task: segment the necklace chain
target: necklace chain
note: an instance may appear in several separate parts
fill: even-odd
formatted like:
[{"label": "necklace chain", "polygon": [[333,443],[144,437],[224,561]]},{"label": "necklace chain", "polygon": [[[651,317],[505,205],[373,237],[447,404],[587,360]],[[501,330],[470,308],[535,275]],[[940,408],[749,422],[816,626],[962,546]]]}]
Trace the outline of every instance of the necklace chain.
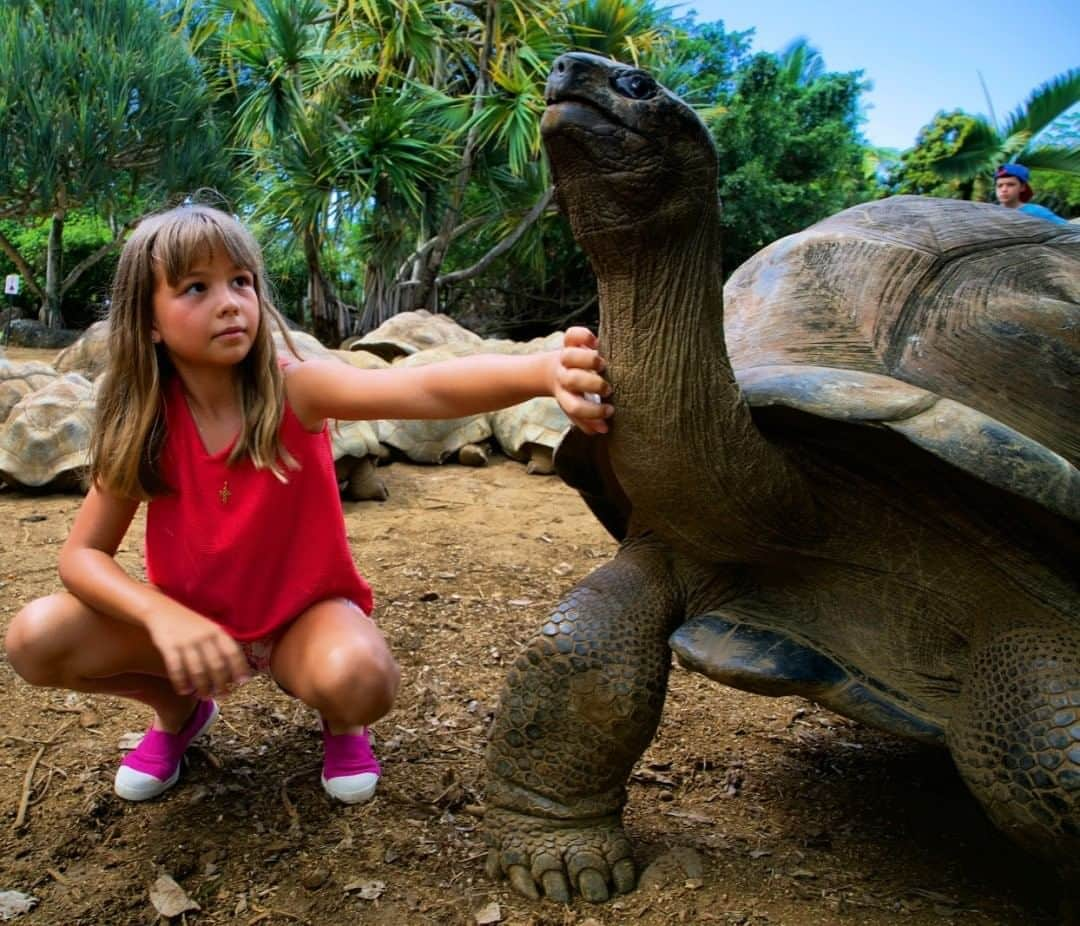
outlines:
[{"label": "necklace chain", "polygon": [[[191,403],[187,401],[187,406],[198,434],[202,442],[204,450],[208,450],[206,434],[197,413]],[[227,479],[223,481],[222,486],[217,492],[222,505],[227,505],[233,493],[229,488]]]}]

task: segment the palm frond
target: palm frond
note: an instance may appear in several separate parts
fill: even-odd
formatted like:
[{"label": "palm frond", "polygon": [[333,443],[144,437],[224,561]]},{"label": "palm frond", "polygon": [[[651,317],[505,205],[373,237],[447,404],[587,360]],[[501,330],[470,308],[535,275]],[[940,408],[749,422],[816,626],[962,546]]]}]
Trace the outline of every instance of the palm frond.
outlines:
[{"label": "palm frond", "polygon": [[1026,131],[1035,136],[1073,106],[1080,102],[1080,68],[1075,68],[1061,74],[1039,86],[1031,95],[1028,101],[1007,117],[1002,134],[1011,135],[1019,131]]},{"label": "palm frond", "polygon": [[1034,170],[1051,170],[1076,176],[1080,175],[1080,146],[1068,147],[1055,147],[1045,146],[1028,150],[1024,155],[1024,164]]},{"label": "palm frond", "polygon": [[1001,160],[1004,139],[999,134],[997,130],[984,117],[975,117],[958,140],[956,149],[949,155],[931,162],[931,167],[936,174],[946,180],[961,179],[968,179],[993,166]]}]

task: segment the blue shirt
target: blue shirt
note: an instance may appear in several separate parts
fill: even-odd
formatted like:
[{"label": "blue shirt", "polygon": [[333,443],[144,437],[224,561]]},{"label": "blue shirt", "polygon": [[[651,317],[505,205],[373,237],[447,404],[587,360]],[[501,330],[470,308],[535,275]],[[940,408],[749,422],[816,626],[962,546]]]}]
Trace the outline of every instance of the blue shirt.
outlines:
[{"label": "blue shirt", "polygon": [[1068,224],[1066,220],[1043,206],[1032,203],[1027,203],[1018,207],[1019,211],[1032,216],[1048,220],[1052,222],[1063,224]]}]

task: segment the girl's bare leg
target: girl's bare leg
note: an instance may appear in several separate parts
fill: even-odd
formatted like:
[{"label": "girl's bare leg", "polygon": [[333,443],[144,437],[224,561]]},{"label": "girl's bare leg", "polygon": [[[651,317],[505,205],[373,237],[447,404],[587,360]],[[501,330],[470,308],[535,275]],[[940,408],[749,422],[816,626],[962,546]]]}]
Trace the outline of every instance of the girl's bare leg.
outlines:
[{"label": "girl's bare leg", "polygon": [[32,601],[20,611],[9,626],[5,641],[8,658],[15,671],[30,684],[86,692],[122,696],[145,703],[156,712],[154,726],[167,732],[177,733],[191,714],[197,701],[193,695],[178,695],[168,680],[164,664],[148,633],[143,628],[97,613],[66,591]]},{"label": "girl's bare leg", "polygon": [[333,599],[313,606],[292,623],[275,644],[271,658],[271,674],[280,685],[302,701],[320,712],[333,734],[354,732],[384,716],[392,706],[400,678],[399,670],[381,633],[371,619],[341,599]]}]

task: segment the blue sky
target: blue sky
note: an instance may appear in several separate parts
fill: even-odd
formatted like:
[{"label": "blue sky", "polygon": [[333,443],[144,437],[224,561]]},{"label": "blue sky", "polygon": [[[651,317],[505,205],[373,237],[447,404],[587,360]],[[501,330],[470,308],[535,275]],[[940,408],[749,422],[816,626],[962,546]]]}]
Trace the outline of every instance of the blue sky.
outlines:
[{"label": "blue sky", "polygon": [[863,97],[871,105],[863,132],[872,144],[903,149],[912,145],[918,132],[938,110],[960,108],[968,112],[990,115],[978,76],[981,71],[999,121],[1021,104],[1035,87],[1066,70],[1080,66],[1080,0],[1038,0],[1024,3],[960,0],[909,0],[884,3],[873,0],[821,2],[806,0],[756,0],[746,3],[704,0],[676,4],[661,0],[658,6],[674,6],[677,14],[697,10],[697,23],[722,20],[729,32],[755,28],[753,50],[778,51],[801,34],[822,53],[829,71],[863,70],[874,89]]}]

